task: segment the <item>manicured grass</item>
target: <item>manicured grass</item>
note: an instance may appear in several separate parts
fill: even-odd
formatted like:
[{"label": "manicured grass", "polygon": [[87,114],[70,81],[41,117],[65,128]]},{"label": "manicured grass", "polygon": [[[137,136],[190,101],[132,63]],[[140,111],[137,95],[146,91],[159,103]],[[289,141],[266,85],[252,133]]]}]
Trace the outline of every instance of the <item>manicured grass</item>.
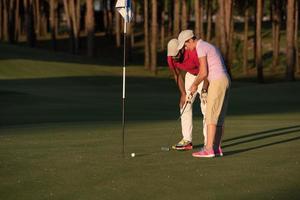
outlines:
[{"label": "manicured grass", "polygon": [[[121,93],[122,89],[121,68],[105,66],[99,66],[94,63],[73,63],[62,55],[42,53],[41,57],[50,57],[51,59],[38,60],[37,58],[30,59],[30,54],[23,61],[13,60],[2,57],[0,61],[0,72],[6,71],[6,75],[1,74],[0,91],[0,199],[62,199],[66,200],[85,199],[225,199],[299,199],[300,177],[300,105],[300,82],[288,83],[277,83],[260,85],[252,82],[233,82],[223,145],[225,157],[210,159],[196,159],[191,156],[191,152],[161,151],[161,146],[166,146],[170,134],[175,129],[175,134],[170,141],[175,144],[180,138],[177,105],[179,99],[177,89],[173,81],[165,74],[160,74],[157,78],[144,72],[142,67],[133,67],[127,78],[125,158],[121,153],[122,146],[121,133]],[[195,104],[194,135],[195,151],[202,146],[201,119],[199,107]],[[130,157],[131,152],[137,153],[135,158]]]}]

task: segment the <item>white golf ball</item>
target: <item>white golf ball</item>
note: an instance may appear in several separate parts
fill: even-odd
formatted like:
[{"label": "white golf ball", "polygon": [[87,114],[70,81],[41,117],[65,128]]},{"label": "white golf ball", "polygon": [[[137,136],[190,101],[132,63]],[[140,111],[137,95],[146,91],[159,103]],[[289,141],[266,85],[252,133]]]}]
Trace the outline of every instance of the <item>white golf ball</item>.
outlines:
[{"label": "white golf ball", "polygon": [[135,157],[135,153],[131,153],[131,157]]}]

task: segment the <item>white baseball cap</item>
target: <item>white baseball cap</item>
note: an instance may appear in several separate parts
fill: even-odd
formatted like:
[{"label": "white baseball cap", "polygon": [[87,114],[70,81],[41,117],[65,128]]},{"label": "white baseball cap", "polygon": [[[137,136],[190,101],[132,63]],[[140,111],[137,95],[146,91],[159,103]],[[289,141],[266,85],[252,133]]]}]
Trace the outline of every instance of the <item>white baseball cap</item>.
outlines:
[{"label": "white baseball cap", "polygon": [[167,52],[167,56],[176,56],[178,54],[179,50],[177,49],[178,45],[178,40],[176,39],[171,39],[168,43]]},{"label": "white baseball cap", "polygon": [[190,39],[194,37],[194,34],[192,30],[184,30],[182,31],[181,31],[178,37],[178,44],[179,42],[177,49],[179,50],[183,48],[185,42]]}]

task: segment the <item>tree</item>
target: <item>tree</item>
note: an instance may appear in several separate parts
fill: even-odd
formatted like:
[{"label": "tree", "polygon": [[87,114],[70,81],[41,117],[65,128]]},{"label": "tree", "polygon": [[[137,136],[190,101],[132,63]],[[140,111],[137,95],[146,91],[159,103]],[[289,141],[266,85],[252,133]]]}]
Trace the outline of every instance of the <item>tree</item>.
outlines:
[{"label": "tree", "polygon": [[262,24],[263,8],[263,0],[257,0],[256,3],[257,3],[256,8],[256,33],[255,44],[256,42],[255,64],[257,70],[257,74],[258,82],[263,83],[264,81],[263,73],[262,54],[262,43],[261,28]]},{"label": "tree", "polygon": [[279,56],[280,40],[280,36],[281,18],[281,12],[282,4],[281,0],[274,0],[272,1],[271,2],[271,7],[272,25],[272,40],[273,48],[272,67],[271,66],[272,71],[274,71],[279,62]]},{"label": "tree", "polygon": [[180,28],[180,2],[179,0],[174,0],[174,12],[173,14],[174,18],[173,31],[173,35],[177,36],[179,34]]},{"label": "tree", "polygon": [[182,8],[181,15],[181,29],[183,30],[187,29],[188,26],[187,21],[187,0],[182,0],[181,3],[182,3],[182,7],[180,8]]},{"label": "tree", "polygon": [[78,0],[64,0],[64,7],[68,24],[69,30],[70,39],[71,43],[71,52],[74,54],[78,54],[79,50],[79,42],[80,22],[80,1]]},{"label": "tree", "polygon": [[2,22],[2,28],[1,26],[2,32],[2,37],[4,41],[7,41],[8,39],[8,4],[7,0],[3,0],[2,5],[2,10],[3,12],[2,19],[3,17]]},{"label": "tree", "polygon": [[120,15],[116,9],[115,12],[115,30],[116,42],[116,46],[119,48],[121,45],[121,32],[120,28],[121,30],[120,24],[121,22]]},{"label": "tree", "polygon": [[36,35],[35,31],[34,16],[34,1],[32,0],[24,0],[24,4],[25,20],[25,26],[26,32],[27,42],[30,47],[34,47],[36,43]]},{"label": "tree", "polygon": [[296,1],[295,4],[295,10],[296,8],[295,15],[295,40],[294,38],[295,46],[295,52],[296,58],[295,65],[297,69],[296,69],[298,73],[300,73],[299,58],[299,54],[298,39],[298,35],[299,19],[299,1]]},{"label": "tree", "polygon": [[148,9],[149,7],[148,2],[149,4],[148,0],[144,0],[144,47],[144,65],[145,69],[150,69],[150,49],[149,32],[149,20],[148,22],[149,16]]},{"label": "tree", "polygon": [[212,0],[210,0],[206,1],[207,5],[206,3],[206,9],[207,15],[206,13],[207,19],[207,25],[206,40],[209,41],[211,40],[211,36],[212,20]]},{"label": "tree", "polygon": [[8,31],[9,41],[10,43],[14,43],[15,39],[15,18],[16,6],[16,2],[15,0],[11,0],[10,2],[9,0],[8,18]]},{"label": "tree", "polygon": [[35,32],[37,36],[40,36],[41,34],[40,30],[42,29],[40,29],[41,25],[41,19],[40,4],[40,0],[34,0],[33,3],[33,7],[34,11],[33,12],[34,18],[35,28]]},{"label": "tree", "polygon": [[225,11],[226,29],[226,41],[228,50],[227,51],[226,58],[227,60],[226,65],[230,76],[232,77],[231,73],[231,69],[233,57],[233,38],[234,30],[233,11],[233,0],[226,0],[225,3]]},{"label": "tree", "polygon": [[0,0],[0,40],[3,40],[3,25],[2,27],[3,21],[3,12],[4,14],[3,9],[3,2],[4,1]]},{"label": "tree", "polygon": [[19,40],[20,32],[20,0],[16,0],[15,18],[15,23],[14,34],[14,38],[15,36],[14,40],[17,41]]},{"label": "tree", "polygon": [[[103,0],[103,18],[104,26],[106,34],[108,34],[110,36],[112,35],[113,29],[113,11],[114,7],[113,2],[115,1],[107,0]],[[117,11],[116,14],[118,14]]]},{"label": "tree", "polygon": [[151,9],[152,7],[151,24],[151,61],[150,63],[151,71],[156,74],[157,72],[157,67],[156,69],[157,61],[157,26],[157,0],[151,0],[152,4]]},{"label": "tree", "polygon": [[164,44],[165,40],[165,18],[167,11],[168,1],[166,0],[164,0],[163,5],[163,7],[161,15],[161,29],[160,27],[161,33],[161,50],[164,50],[165,46],[165,42]]},{"label": "tree", "polygon": [[224,56],[225,64],[227,68],[227,70],[230,76],[231,76],[231,72],[230,68],[231,66],[231,61],[232,41],[233,24],[232,19],[232,0],[219,0],[219,10],[218,17],[219,29],[216,31],[219,32],[220,40],[221,51]]},{"label": "tree", "polygon": [[243,54],[243,72],[246,76],[249,72],[248,67],[248,40],[249,24],[249,0],[246,0],[245,3],[246,4],[245,7],[244,22],[245,20],[244,27],[244,37]]},{"label": "tree", "polygon": [[287,17],[286,28],[287,46],[286,51],[287,57],[286,76],[286,80],[290,81],[294,81],[295,79],[294,75],[295,69],[295,45],[294,41],[295,27],[295,0],[287,0]]},{"label": "tree", "polygon": [[58,4],[57,0],[50,0],[50,29],[51,35],[52,47],[55,51],[57,49],[56,40],[57,25],[56,20],[57,22],[57,14],[56,16],[57,10],[57,5],[58,7],[57,2]]},{"label": "tree", "polygon": [[86,5],[87,9],[86,16],[86,22],[87,40],[87,54],[90,58],[91,57],[94,55],[94,0],[86,0]]},{"label": "tree", "polygon": [[199,37],[203,38],[203,19],[202,21],[203,15],[203,5],[202,0],[195,0],[194,4],[195,8],[195,34],[198,38]]},{"label": "tree", "polygon": [[129,25],[131,31],[130,32],[130,48],[132,49],[134,47],[135,43],[135,30],[136,20],[136,16],[138,13],[137,8],[137,4],[136,0],[132,0],[131,5],[132,3],[132,9],[134,13],[131,23]]}]

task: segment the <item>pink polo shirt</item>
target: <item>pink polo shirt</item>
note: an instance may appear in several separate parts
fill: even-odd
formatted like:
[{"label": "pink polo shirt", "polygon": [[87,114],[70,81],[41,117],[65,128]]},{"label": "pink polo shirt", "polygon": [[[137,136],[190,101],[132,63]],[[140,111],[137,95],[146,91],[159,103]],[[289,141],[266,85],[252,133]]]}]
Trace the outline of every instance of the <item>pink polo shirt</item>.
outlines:
[{"label": "pink polo shirt", "polygon": [[196,47],[197,54],[199,58],[206,56],[207,57],[208,71],[208,75],[207,79],[209,80],[213,80],[217,79],[223,75],[227,75],[227,71],[225,66],[223,58],[218,48],[217,48],[211,44],[200,39],[201,40],[198,40]]},{"label": "pink polo shirt", "polygon": [[178,68],[184,71],[186,71],[194,75],[197,75],[199,71],[199,62],[196,50],[191,51],[189,50],[185,50],[184,55],[184,59],[182,63],[174,61],[170,55],[167,59],[169,67],[173,69],[176,68]]}]

